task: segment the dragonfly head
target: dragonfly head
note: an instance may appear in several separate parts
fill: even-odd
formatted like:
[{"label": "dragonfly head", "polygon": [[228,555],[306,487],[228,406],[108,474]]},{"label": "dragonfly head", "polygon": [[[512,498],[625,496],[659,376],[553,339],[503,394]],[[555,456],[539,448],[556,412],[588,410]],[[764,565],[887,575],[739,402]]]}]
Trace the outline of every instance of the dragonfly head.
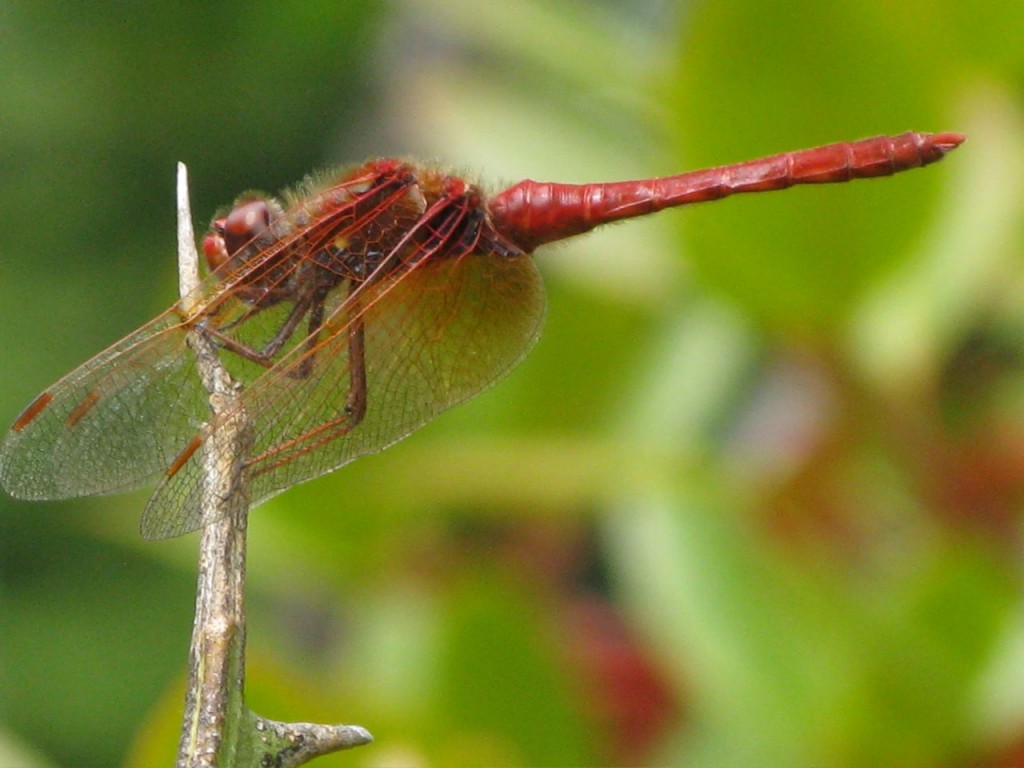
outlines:
[{"label": "dragonfly head", "polygon": [[203,241],[203,252],[210,270],[216,271],[230,260],[244,261],[247,255],[257,252],[275,238],[272,225],[281,215],[280,206],[274,201],[261,197],[247,196],[240,199],[226,215],[215,219]]}]

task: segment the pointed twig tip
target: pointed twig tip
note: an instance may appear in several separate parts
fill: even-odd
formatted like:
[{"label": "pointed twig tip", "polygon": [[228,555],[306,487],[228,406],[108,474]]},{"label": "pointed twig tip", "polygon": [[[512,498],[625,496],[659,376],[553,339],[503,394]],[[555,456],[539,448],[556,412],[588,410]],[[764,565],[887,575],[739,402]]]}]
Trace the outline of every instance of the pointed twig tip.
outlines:
[{"label": "pointed twig tip", "polygon": [[353,746],[359,746],[368,744],[374,741],[372,734],[367,729],[360,726],[349,726],[352,733],[352,740]]}]

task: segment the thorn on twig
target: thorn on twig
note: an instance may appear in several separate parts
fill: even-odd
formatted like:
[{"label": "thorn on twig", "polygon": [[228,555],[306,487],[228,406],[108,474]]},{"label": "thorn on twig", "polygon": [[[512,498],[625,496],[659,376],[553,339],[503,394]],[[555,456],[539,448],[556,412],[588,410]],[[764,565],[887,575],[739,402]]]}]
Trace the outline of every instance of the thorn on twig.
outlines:
[{"label": "thorn on twig", "polygon": [[354,725],[324,725],[308,723],[282,723],[255,715],[253,726],[263,747],[255,764],[276,768],[289,768],[303,764],[314,757],[367,744],[373,741],[372,735],[364,728]]}]

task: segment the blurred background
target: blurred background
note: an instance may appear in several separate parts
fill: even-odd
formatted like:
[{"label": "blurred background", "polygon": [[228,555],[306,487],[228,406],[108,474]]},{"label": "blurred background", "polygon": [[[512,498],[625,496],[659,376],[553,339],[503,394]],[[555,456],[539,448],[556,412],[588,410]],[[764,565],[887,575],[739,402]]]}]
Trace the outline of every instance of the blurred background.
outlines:
[{"label": "blurred background", "polygon": [[[1024,595],[1021,588],[1024,450],[1024,6],[1013,0],[839,0],[829,3],[725,2],[308,2],[77,4],[15,0],[0,7],[0,420],[7,422],[53,381],[175,300],[174,161],[189,164],[197,227],[244,188],[280,189],[315,169],[390,153],[440,161],[496,190],[525,177],[574,183],[661,175],[829,142],[909,130],[966,132],[970,141],[939,165],[886,180],[738,198],[613,227],[537,254],[550,296],[546,330],[532,355],[506,380],[387,451],[277,497],[251,515],[248,693],[253,708],[274,719],[361,723],[375,734],[375,744],[317,765],[649,765],[1008,766],[1024,763]],[[0,765],[168,765],[176,747],[192,612],[197,537],[147,544],[136,533],[146,492],[42,505],[0,499]]]}]

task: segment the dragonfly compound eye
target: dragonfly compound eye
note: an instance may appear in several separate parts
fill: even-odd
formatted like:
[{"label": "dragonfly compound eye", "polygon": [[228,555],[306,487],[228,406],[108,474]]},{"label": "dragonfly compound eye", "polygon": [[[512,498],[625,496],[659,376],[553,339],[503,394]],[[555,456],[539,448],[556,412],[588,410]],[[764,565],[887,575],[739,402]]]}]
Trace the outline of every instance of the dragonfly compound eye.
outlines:
[{"label": "dragonfly compound eye", "polygon": [[236,206],[223,221],[223,236],[227,251],[230,255],[234,255],[242,248],[267,231],[270,225],[270,210],[265,200],[252,200]]}]

